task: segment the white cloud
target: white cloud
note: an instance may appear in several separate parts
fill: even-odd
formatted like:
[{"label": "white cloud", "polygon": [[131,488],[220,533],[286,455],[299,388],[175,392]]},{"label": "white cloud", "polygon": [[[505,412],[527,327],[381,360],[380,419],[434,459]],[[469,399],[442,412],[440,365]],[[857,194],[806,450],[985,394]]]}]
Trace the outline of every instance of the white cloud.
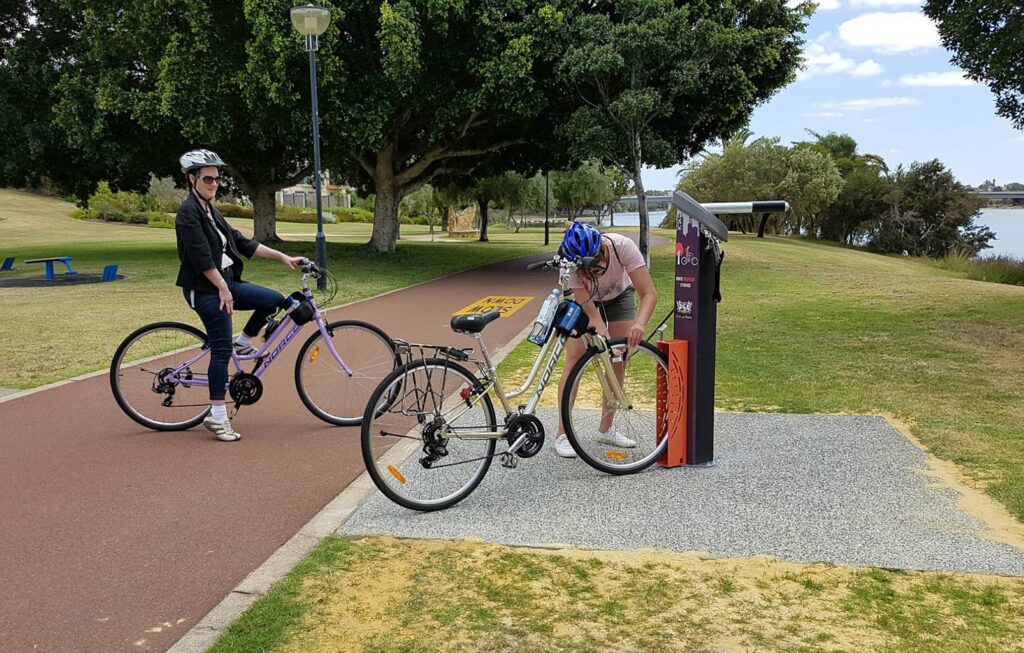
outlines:
[{"label": "white cloud", "polygon": [[935,24],[921,13],[915,12],[895,12],[891,13],[866,13],[844,22],[839,26],[839,36],[849,46],[867,48],[885,54],[894,54],[940,46],[940,40]]},{"label": "white cloud", "polygon": [[804,117],[841,117],[844,115],[840,112],[824,111],[817,112],[809,112],[801,114]]},{"label": "white cloud", "polygon": [[798,74],[798,79],[805,79],[821,75],[848,74],[860,77],[881,74],[884,70],[878,63],[870,59],[860,62],[845,56],[833,50],[835,40],[830,33],[826,32],[807,45],[803,53],[803,65]]},{"label": "white cloud", "polygon": [[959,71],[947,71],[945,72],[929,72],[916,74],[904,75],[900,77],[899,83],[910,86],[939,87],[962,86],[972,86],[977,84],[977,83],[964,77],[963,73]]},{"label": "white cloud", "polygon": [[869,124],[879,122],[879,120],[875,118],[866,118],[862,121],[866,124]]},{"label": "white cloud", "polygon": [[923,5],[923,0],[851,0],[851,7],[867,7],[871,8],[884,7],[919,7]]},{"label": "white cloud", "polygon": [[817,103],[816,107],[823,111],[864,111],[873,109],[906,106],[912,106],[921,104],[920,100],[915,98],[901,97],[890,97],[886,98],[871,98],[848,100],[836,100],[825,102]]}]

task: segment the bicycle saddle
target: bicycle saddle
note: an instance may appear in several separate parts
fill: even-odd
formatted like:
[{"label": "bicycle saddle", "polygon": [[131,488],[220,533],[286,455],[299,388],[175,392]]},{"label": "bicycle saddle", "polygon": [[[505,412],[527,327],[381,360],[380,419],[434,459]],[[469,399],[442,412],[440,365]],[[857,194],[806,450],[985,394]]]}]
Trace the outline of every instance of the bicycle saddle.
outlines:
[{"label": "bicycle saddle", "polygon": [[479,333],[491,322],[499,318],[502,314],[498,311],[491,311],[485,313],[456,316],[452,318],[450,324],[453,331],[465,333]]}]

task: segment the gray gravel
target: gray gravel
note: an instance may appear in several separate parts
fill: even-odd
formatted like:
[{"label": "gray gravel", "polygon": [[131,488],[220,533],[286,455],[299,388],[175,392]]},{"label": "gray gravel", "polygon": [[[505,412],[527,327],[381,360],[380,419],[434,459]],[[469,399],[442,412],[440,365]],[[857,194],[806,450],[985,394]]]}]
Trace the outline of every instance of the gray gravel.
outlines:
[{"label": "gray gravel", "polygon": [[[722,413],[716,415],[716,461],[713,467],[664,469],[657,466],[634,476],[614,477],[600,473],[580,461],[557,458],[550,435],[541,453],[509,471],[495,462],[481,486],[459,505],[434,513],[419,513],[402,508],[375,492],[338,531],[341,535],[388,534],[402,537],[456,539],[470,536],[500,544],[534,546],[567,546],[611,550],[661,549],[708,552],[721,557],[767,555],[787,560],[907,569],[964,571],[1024,576],[1024,552],[984,537],[985,525],[958,508],[956,490],[935,487],[925,472],[927,456],[880,417]],[[540,413],[549,434],[554,430],[554,411]]]}]

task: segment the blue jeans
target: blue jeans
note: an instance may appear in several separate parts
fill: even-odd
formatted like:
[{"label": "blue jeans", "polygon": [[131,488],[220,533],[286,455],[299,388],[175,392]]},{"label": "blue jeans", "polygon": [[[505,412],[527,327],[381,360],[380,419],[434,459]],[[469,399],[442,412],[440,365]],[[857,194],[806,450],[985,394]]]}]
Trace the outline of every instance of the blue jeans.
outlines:
[{"label": "blue jeans", "polygon": [[[208,371],[210,401],[225,399],[229,363],[232,351],[232,320],[230,315],[220,308],[219,294],[196,291],[183,290],[186,302],[197,312],[206,330],[211,353]],[[254,311],[242,331],[250,337],[256,336],[270,315],[280,308],[288,308],[289,302],[282,294],[272,289],[245,282],[237,282],[229,278],[227,282],[234,300],[234,309]]]}]

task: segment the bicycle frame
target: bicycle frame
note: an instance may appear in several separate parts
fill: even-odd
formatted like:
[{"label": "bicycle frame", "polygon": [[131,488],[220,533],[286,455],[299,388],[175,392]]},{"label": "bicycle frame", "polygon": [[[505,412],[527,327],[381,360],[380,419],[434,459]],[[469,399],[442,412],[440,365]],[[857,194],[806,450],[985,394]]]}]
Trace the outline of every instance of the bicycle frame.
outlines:
[{"label": "bicycle frame", "polygon": [[[245,356],[240,356],[232,350],[231,356],[236,372],[243,372],[242,362],[254,360],[258,363],[251,373],[258,378],[267,371],[274,360],[290,343],[301,329],[303,325],[295,324],[290,315],[286,315],[267,341],[255,353]],[[347,376],[352,377],[353,373],[337,352],[327,330],[327,323],[315,301],[307,282],[308,273],[302,276],[302,292],[313,308],[314,315],[311,321],[315,321],[329,352],[342,368]],[[191,366],[210,353],[207,345],[197,355],[180,365],[167,375],[168,380],[188,386],[209,387],[209,382],[205,375],[197,378],[191,370]]]},{"label": "bicycle frame", "polygon": [[[517,413],[533,415],[569,337],[567,334],[552,329],[552,333],[541,348],[525,381],[520,387],[510,392],[505,392],[481,333],[468,334],[479,344],[482,360],[473,360],[483,377],[483,391],[476,394],[481,397],[493,391],[508,416]],[[602,372],[598,377],[605,397],[610,397],[618,407],[626,403],[626,398],[614,370],[614,363],[606,340],[603,336],[588,331],[581,336],[588,348],[596,346],[601,353],[599,359]],[[500,426],[496,431],[462,429],[449,425],[478,402],[477,398],[464,410],[451,416],[445,415],[450,435],[463,439],[500,439],[507,436],[508,430]],[[528,403],[514,410],[510,400],[520,396],[532,387],[547,353],[546,363]],[[560,283],[562,290],[560,303],[565,303],[569,280],[575,269],[575,264],[562,265]],[[515,453],[525,442],[525,435],[511,445],[509,451]]]}]

